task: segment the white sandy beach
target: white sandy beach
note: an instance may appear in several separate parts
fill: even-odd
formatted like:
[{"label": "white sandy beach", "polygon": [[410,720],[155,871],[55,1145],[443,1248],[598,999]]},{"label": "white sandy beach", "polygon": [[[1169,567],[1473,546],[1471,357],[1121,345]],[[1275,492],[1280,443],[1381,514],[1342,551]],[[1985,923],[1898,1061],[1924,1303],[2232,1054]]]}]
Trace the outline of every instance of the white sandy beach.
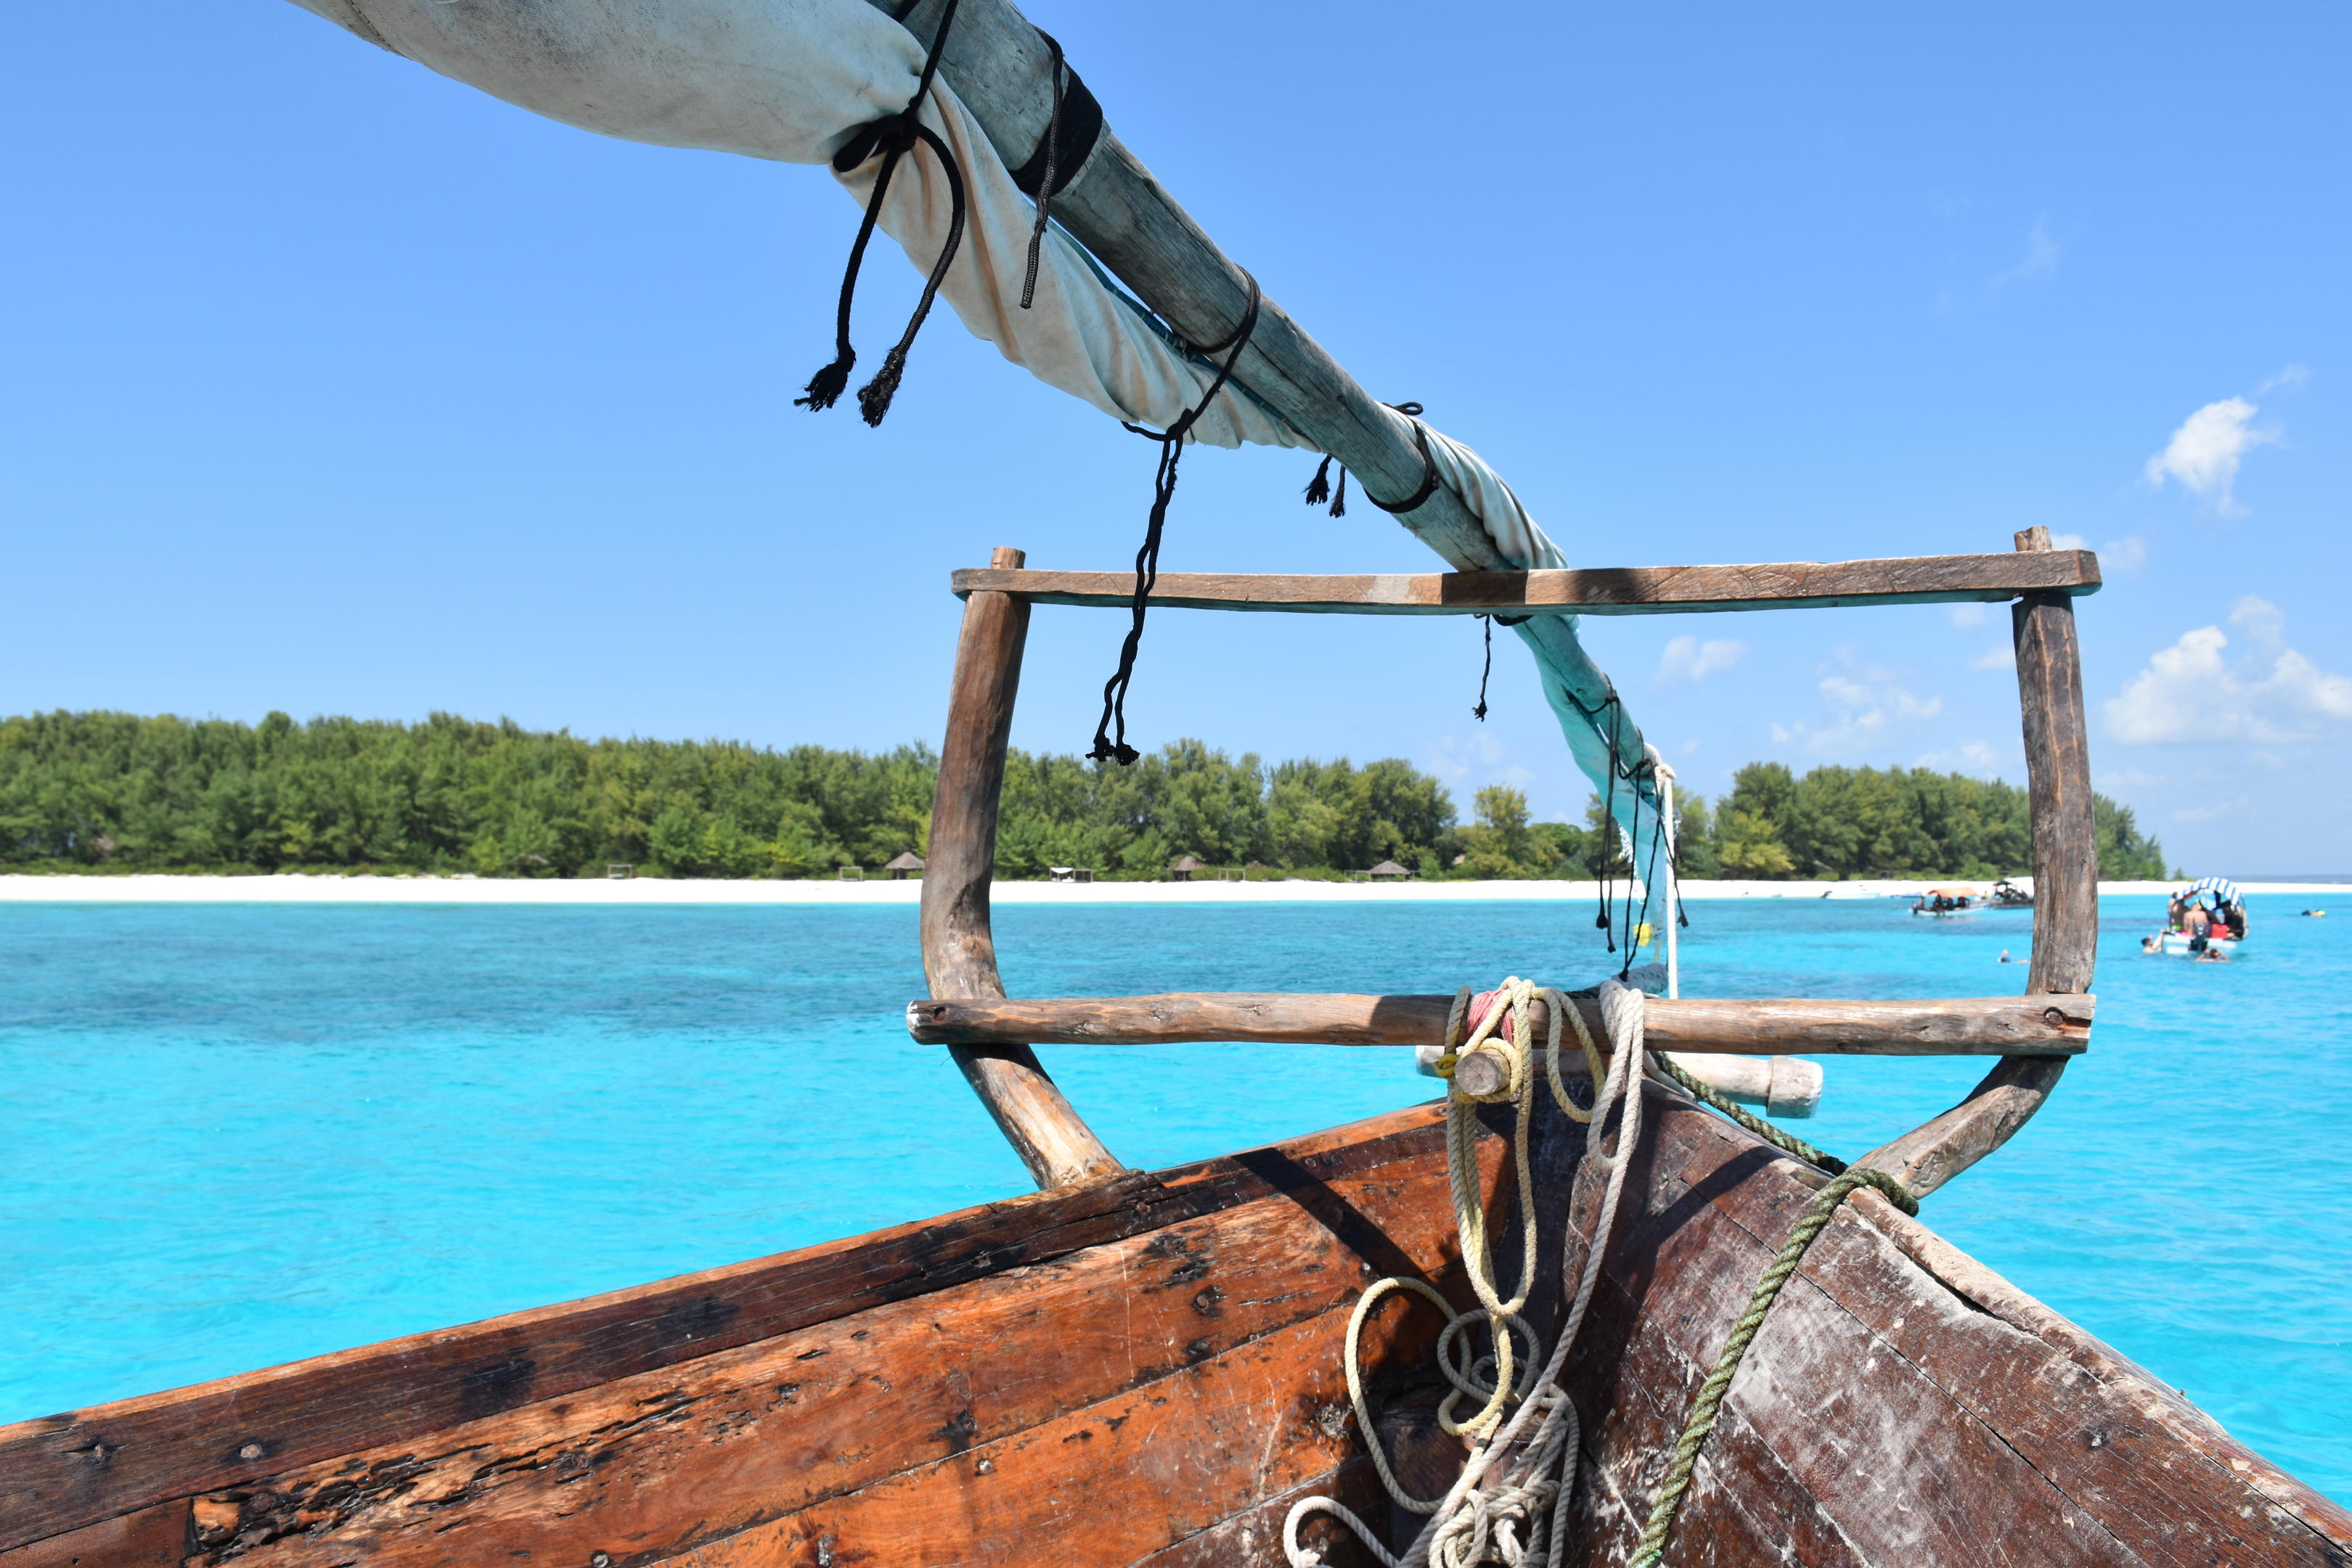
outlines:
[{"label": "white sandy beach", "polygon": [[[640,905],[646,904],[914,904],[921,895],[919,880],[573,879],[323,874],[251,876],[114,875],[0,876],[0,902],[464,903]],[[1517,880],[1376,883],[1306,880],[1210,882],[998,882],[992,892],[995,903],[1179,903],[1294,901],[1442,901],[1592,900],[1599,889],[1592,881]],[[1693,880],[1682,887],[1685,899],[1866,899],[1916,896],[1930,881],[1878,879],[1839,882]],[[2342,896],[2352,904],[2352,885],[2314,882],[2240,883],[2246,893]],[[2105,882],[2103,895],[2162,893],[2178,885],[2169,882]]]}]

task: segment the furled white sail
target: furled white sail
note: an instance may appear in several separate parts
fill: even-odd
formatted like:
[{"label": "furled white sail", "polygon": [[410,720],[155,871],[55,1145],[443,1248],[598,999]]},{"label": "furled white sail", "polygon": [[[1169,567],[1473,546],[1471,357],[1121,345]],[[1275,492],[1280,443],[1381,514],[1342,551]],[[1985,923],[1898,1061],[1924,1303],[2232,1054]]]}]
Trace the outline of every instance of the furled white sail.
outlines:
[{"label": "furled white sail", "polygon": [[[924,48],[905,28],[859,0],[298,0],[298,4],[430,68],[551,119],[622,139],[823,165],[858,127],[904,109],[919,85]],[[940,291],[968,329],[1046,383],[1121,419],[1163,428],[1202,396],[1214,374],[1170,343],[1145,315],[1101,280],[1076,244],[1049,228],[1032,309],[1019,308],[1034,209],[951,89],[935,80],[921,118],[953,148],[968,184],[967,231]],[[927,273],[945,243],[950,209],[947,181],[935,159],[918,153],[899,164],[877,222]],[[1245,396],[1223,395],[1192,428],[1198,439],[1220,446],[1307,444],[1276,416]],[[880,161],[871,160],[837,179],[865,205]]]},{"label": "furled white sail", "polygon": [[[823,165],[861,128],[906,108],[923,76],[924,44],[868,0],[294,0],[373,43],[532,111],[614,138]],[[1108,281],[1076,242],[1048,227],[1032,309],[1019,308],[1035,209],[973,118],[944,79],[934,80],[920,118],[950,145],[967,181],[967,230],[940,289],[966,327],[1044,381],[1120,419],[1165,429],[1206,393],[1216,373]],[[1577,706],[1569,690],[1604,685],[1574,641],[1572,617],[1523,627],[1577,764],[1601,788],[1617,769],[1616,811],[1630,823],[1636,792],[1655,798],[1646,776],[1629,786],[1622,772],[1642,758],[1612,755],[1609,739],[1632,726]],[[1503,562],[1526,569],[1569,563],[1498,476],[1471,449],[1423,426],[1438,480],[1475,515]],[[898,163],[877,221],[927,275],[943,249],[950,220],[949,184],[935,158],[919,152]],[[1313,445],[1237,383],[1192,426],[1193,437],[1213,444]],[[881,162],[872,158],[837,178],[864,205]],[[1392,414],[1409,440],[1412,424]]]}]

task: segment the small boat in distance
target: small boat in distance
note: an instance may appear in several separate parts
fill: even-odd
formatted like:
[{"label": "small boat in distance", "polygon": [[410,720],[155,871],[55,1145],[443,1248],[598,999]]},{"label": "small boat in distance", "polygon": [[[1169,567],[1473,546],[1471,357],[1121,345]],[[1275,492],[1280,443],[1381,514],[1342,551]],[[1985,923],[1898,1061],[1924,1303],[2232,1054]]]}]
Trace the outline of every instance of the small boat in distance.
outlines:
[{"label": "small boat in distance", "polygon": [[2006,877],[1997,879],[1990,896],[1990,907],[2000,909],[2032,909],[2034,901],[2032,892],[2019,887]]},{"label": "small boat in distance", "polygon": [[2238,955],[2246,939],[2247,919],[2242,895],[2237,886],[2224,878],[2207,877],[2175,893],[2168,903],[2165,930],[2143,939],[2142,951],[2147,953],[2223,963]]},{"label": "small boat in distance", "polygon": [[1978,914],[1988,905],[1972,886],[1950,886],[1929,889],[1916,899],[1910,911],[1915,917],[1950,918]]}]

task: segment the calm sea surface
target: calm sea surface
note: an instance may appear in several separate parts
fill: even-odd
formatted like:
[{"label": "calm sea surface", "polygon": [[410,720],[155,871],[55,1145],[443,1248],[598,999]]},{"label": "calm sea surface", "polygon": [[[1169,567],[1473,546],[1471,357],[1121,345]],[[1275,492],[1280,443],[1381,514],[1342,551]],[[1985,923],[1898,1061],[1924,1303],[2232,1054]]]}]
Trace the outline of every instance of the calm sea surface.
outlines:
[{"label": "calm sea surface", "polygon": [[[789,1248],[1027,1190],[1021,1170],[941,1054],[906,1040],[901,1008],[921,990],[912,909],[0,906],[0,1050],[11,1113],[0,1184],[0,1420],[45,1414]],[[2227,966],[2141,957],[2156,900],[2106,901],[2096,1047],[2014,1143],[1926,1203],[1941,1233],[2185,1391],[2244,1440],[2337,1499],[2352,1503],[2352,1184],[2341,1152],[2352,1068],[2352,901],[2327,921],[2293,918],[2310,899],[2254,899],[2252,956]],[[1580,984],[1604,972],[1587,906],[1512,904],[1006,907],[996,917],[1007,983],[1016,994],[1131,994],[1187,989],[1438,991],[1516,972]],[[1244,1085],[1238,1047],[1048,1051],[1048,1063],[1112,1149],[1133,1165],[1164,1165],[1301,1132],[1432,1097],[1398,1053],[1307,1048],[1261,1055]],[[2021,987],[2027,916],[1921,922],[1892,900],[1700,903],[1685,943],[1687,994],[1987,995]],[[1977,1074],[1969,1064],[1830,1059],[1823,1113],[1800,1130],[1833,1151],[1855,1154],[1951,1103]]]}]

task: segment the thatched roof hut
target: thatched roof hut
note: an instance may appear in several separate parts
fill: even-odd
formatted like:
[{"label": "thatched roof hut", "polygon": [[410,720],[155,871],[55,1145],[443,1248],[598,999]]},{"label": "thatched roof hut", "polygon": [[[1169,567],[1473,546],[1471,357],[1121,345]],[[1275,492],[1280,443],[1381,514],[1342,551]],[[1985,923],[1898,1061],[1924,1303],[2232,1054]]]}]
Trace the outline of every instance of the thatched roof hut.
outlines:
[{"label": "thatched roof hut", "polygon": [[1410,879],[1414,873],[1391,859],[1387,859],[1371,868],[1368,875],[1374,879]]},{"label": "thatched roof hut", "polygon": [[1170,863],[1169,870],[1171,879],[1177,881],[1189,881],[1194,872],[1206,868],[1203,863],[1192,855],[1187,854]]},{"label": "thatched roof hut", "polygon": [[910,872],[919,876],[925,869],[926,864],[923,858],[908,850],[900,854],[885,864],[884,868],[889,872],[893,879],[904,879]]}]

